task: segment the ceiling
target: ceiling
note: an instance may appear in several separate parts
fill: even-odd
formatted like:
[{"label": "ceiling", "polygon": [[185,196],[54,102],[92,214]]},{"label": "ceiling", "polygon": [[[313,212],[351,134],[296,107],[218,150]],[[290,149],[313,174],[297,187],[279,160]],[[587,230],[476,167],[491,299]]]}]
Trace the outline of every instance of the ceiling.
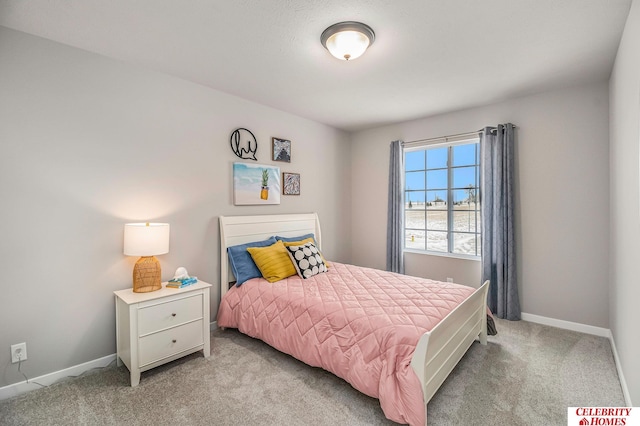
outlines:
[{"label": "ceiling", "polygon": [[[244,0],[0,0],[0,25],[178,77],[348,131],[358,130],[490,103],[513,97],[594,81],[603,81],[609,76],[632,0]],[[376,34],[375,44],[360,58],[347,62],[335,59],[320,45],[320,35],[327,26],[345,20],[357,20],[372,26]]]}]

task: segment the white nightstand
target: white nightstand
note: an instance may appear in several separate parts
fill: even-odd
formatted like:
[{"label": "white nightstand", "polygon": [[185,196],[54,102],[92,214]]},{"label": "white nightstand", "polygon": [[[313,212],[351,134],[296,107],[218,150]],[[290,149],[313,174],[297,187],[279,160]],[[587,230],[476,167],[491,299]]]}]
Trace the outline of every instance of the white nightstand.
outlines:
[{"label": "white nightstand", "polygon": [[211,284],[199,280],[197,283],[181,289],[166,288],[164,282],[161,290],[145,293],[134,293],[132,289],[115,291],[116,309],[117,365],[124,363],[130,371],[131,379],[131,386],[138,386],[140,379],[140,373],[191,353],[202,350],[205,358],[210,356],[210,317],[209,313]]}]

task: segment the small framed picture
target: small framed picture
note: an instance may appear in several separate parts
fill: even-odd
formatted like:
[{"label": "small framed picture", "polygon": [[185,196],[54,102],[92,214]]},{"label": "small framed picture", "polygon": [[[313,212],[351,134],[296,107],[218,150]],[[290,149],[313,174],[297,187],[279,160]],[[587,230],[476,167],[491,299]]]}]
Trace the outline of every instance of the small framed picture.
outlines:
[{"label": "small framed picture", "polygon": [[289,140],[273,137],[272,140],[272,157],[273,161],[291,162],[291,141]]},{"label": "small framed picture", "polygon": [[283,195],[300,195],[300,174],[296,173],[291,173],[283,172],[283,186],[282,184],[283,191]]}]

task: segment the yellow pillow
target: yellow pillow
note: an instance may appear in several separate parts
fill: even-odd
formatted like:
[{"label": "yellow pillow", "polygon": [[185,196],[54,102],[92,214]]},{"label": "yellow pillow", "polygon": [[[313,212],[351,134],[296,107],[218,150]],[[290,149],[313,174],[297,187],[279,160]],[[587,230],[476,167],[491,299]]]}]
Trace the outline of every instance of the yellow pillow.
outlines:
[{"label": "yellow pillow", "polygon": [[282,241],[279,241],[272,245],[267,247],[248,247],[247,250],[265,279],[272,283],[297,274],[293,264]]},{"label": "yellow pillow", "polygon": [[[289,242],[283,241],[285,247],[303,245],[310,242],[314,244],[315,246],[315,240],[311,237],[298,241],[291,241]],[[320,256],[321,256],[326,268],[328,269],[329,265],[329,264],[326,260],[321,252],[320,251]]]}]

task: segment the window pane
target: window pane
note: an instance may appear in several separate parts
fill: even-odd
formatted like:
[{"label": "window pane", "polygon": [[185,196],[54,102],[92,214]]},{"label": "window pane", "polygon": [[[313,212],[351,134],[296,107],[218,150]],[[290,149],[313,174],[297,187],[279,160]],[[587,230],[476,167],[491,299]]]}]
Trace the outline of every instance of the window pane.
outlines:
[{"label": "window pane", "polygon": [[405,211],[405,228],[410,229],[426,229],[425,215],[425,211],[415,210]]},{"label": "window pane", "polygon": [[425,250],[425,239],[424,237],[425,231],[407,230],[405,232],[405,248],[409,248],[421,250]]},{"label": "window pane", "polygon": [[405,191],[405,209],[425,209],[425,199],[426,193],[423,191]]},{"label": "window pane", "polygon": [[405,153],[405,171],[425,170],[425,151],[413,151]]},{"label": "window pane", "polygon": [[430,210],[426,212],[427,216],[427,224],[426,228],[429,230],[440,230],[447,231],[448,229],[447,211],[432,211]]},{"label": "window pane", "polygon": [[476,216],[480,213],[473,210],[464,211],[458,210],[453,211],[453,221],[454,219],[453,230],[455,231],[476,232]]},{"label": "window pane", "polygon": [[474,165],[476,160],[476,150],[477,144],[472,144],[459,145],[453,146],[453,166],[457,166]]},{"label": "window pane", "polygon": [[448,247],[447,232],[441,232],[431,231],[427,233],[426,249],[428,250],[442,252],[448,252]]},{"label": "window pane", "polygon": [[476,246],[477,238],[476,234],[453,233],[453,238],[454,242],[453,253],[473,255],[476,256]]},{"label": "window pane", "polygon": [[469,167],[453,168],[453,181],[452,188],[465,188],[469,186],[477,186],[476,181],[476,171],[474,166]]},{"label": "window pane", "polygon": [[442,168],[446,168],[448,159],[448,147],[429,149],[426,151],[427,155],[427,169]]},{"label": "window pane", "polygon": [[405,175],[405,190],[416,190],[425,189],[425,172],[407,172]]},{"label": "window pane", "polygon": [[447,190],[441,190],[439,191],[427,191],[427,208],[444,209],[446,210]]},{"label": "window pane", "polygon": [[[446,189],[447,187],[448,175],[447,170],[436,170],[434,171],[427,171],[427,189]],[[444,199],[446,200],[446,196]]]},{"label": "window pane", "polygon": [[[469,187],[465,189],[453,190],[452,193],[453,193],[454,209],[461,208],[469,209],[470,208],[475,208],[477,198],[478,190],[476,187]],[[468,206],[470,207],[463,207]],[[479,203],[478,206],[479,209]]]}]

